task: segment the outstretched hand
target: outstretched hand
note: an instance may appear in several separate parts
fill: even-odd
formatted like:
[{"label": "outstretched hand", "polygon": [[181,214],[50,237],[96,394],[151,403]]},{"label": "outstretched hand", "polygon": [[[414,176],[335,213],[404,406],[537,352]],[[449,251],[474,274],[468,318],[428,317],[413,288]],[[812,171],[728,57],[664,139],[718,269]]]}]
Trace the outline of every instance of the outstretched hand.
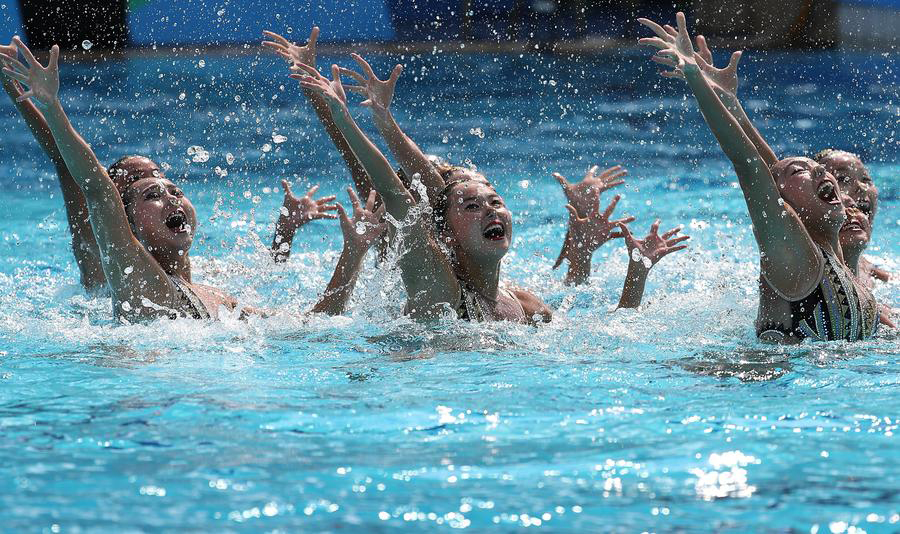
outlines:
[{"label": "outstretched hand", "polygon": [[301,87],[314,91],[322,95],[330,105],[346,108],[347,104],[346,95],[340,77],[340,68],[336,65],[332,65],[332,81],[318,73],[315,67],[305,64],[296,64],[290,69],[294,72],[289,77],[299,80]]},{"label": "outstretched hand", "polygon": [[[8,45],[0,45],[0,57],[5,57],[15,59],[17,59],[17,50],[14,44]],[[12,97],[17,98],[25,92],[17,80],[9,78],[9,85],[13,88],[15,93]]]},{"label": "outstretched hand", "polygon": [[633,236],[626,224],[619,223],[617,225],[623,235],[632,262],[642,265],[647,271],[661,259],[671,253],[687,248],[687,245],[678,244],[691,238],[685,235],[674,237],[681,231],[681,227],[677,227],[662,234],[658,234],[660,220],[657,219],[651,226],[650,231],[644,239],[638,239]]},{"label": "outstretched hand", "polygon": [[8,77],[25,85],[29,89],[17,98],[17,102],[21,102],[28,98],[32,99],[38,106],[45,109],[51,106],[58,99],[59,83],[59,71],[58,67],[59,47],[55,44],[51,50],[48,66],[44,67],[38,62],[25,44],[17,37],[13,37],[13,43],[16,49],[21,52],[27,63],[27,67],[14,56],[11,57],[5,53],[0,55],[0,61],[3,65],[2,72]]},{"label": "outstretched hand", "polygon": [[[719,96],[727,96],[736,97],[739,84],[737,68],[742,56],[742,51],[737,51],[733,53],[726,67],[720,69],[715,67],[713,63],[713,57],[704,36],[698,35],[695,39],[696,48],[695,59],[706,79]],[[669,78],[684,78],[683,72],[677,65],[676,61],[668,57],[655,55],[650,60],[673,69],[669,71],[661,71],[659,75]],[[666,24],[664,28],[670,35],[677,36],[677,30]]]},{"label": "outstretched hand", "polygon": [[331,203],[337,198],[334,194],[317,199],[313,198],[320,185],[313,185],[303,197],[294,196],[289,183],[282,179],[281,184],[285,192],[281,215],[287,217],[293,227],[297,228],[310,221],[321,219],[336,219],[337,215],[328,212],[337,210],[337,206]]},{"label": "outstretched hand", "polygon": [[624,184],[624,177],[628,172],[619,165],[606,169],[598,175],[596,173],[599,167],[595,165],[589,168],[582,181],[577,183],[571,183],[559,173],[553,172],[553,177],[559,182],[562,187],[568,203],[573,206],[579,215],[587,215],[598,209],[600,195],[611,188]]},{"label": "outstretched hand", "polygon": [[316,67],[316,44],[319,33],[319,27],[313,27],[306,45],[300,46],[290,42],[284,37],[276,33],[269,31],[262,32],[272,41],[263,41],[262,45],[271,49],[278,55],[293,65],[302,64]]},{"label": "outstretched hand", "polygon": [[571,204],[567,204],[566,208],[569,212],[569,238],[576,249],[583,249],[590,252],[594,251],[610,239],[625,237],[625,233],[618,229],[627,228],[627,224],[635,219],[631,216],[615,220],[609,219],[621,197],[617,194],[603,212],[599,212],[599,206],[597,202],[586,217],[580,217],[575,207]]},{"label": "outstretched hand", "polygon": [[397,64],[392,71],[388,79],[384,80],[379,79],[375,74],[369,63],[360,56],[354,53],[350,57],[359,64],[365,76],[355,71],[343,68],[339,69],[340,74],[351,77],[361,85],[347,86],[346,89],[361,94],[366,98],[360,105],[371,107],[373,112],[384,113],[388,111],[392,101],[397,81],[403,70],[402,65]]},{"label": "outstretched hand", "polygon": [[387,229],[387,224],[383,218],[385,207],[383,203],[376,211],[375,207],[376,193],[373,189],[369,194],[366,204],[362,206],[356,193],[352,187],[348,187],[347,191],[353,208],[353,216],[349,218],[341,204],[337,202],[337,209],[340,216],[340,224],[346,248],[358,253],[365,253],[371,246]]},{"label": "outstretched hand", "polygon": [[676,13],[677,29],[673,34],[665,28],[648,19],[642,18],[637,19],[641,24],[649,28],[655,33],[656,37],[643,38],[639,39],[639,43],[657,48],[656,57],[670,59],[674,68],[683,72],[685,68],[697,66],[696,54],[687,30],[686,19],[683,12]]}]

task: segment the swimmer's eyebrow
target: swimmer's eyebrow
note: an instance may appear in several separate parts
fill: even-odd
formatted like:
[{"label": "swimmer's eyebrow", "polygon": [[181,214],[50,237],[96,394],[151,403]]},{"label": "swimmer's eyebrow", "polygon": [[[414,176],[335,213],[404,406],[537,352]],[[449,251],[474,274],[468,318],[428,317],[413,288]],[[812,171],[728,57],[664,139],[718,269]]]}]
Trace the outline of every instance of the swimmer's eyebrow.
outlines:
[{"label": "swimmer's eyebrow", "polygon": [[140,192],[143,194],[152,188],[156,187],[161,189],[162,187],[158,182],[150,185]]},{"label": "swimmer's eyebrow", "polygon": [[471,196],[469,197],[463,198],[463,202],[467,202],[475,200],[479,200],[477,196]]}]

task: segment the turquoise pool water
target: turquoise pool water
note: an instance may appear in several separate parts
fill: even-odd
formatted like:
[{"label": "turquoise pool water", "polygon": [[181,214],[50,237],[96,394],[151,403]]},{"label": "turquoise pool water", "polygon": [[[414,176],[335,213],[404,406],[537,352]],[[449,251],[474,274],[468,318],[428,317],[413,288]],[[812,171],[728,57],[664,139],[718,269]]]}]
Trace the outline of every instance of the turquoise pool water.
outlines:
[{"label": "turquoise pool water", "polygon": [[[395,274],[370,268],[364,271],[348,316],[199,323],[187,320],[126,327],[113,324],[108,300],[88,298],[79,288],[56,178],[10,104],[0,105],[0,186],[6,207],[0,241],[0,503],[3,530],[90,531],[364,531],[539,528],[551,531],[750,531],[842,532],[854,527],[873,532],[900,530],[899,341],[895,332],[871,342],[778,348],[758,344],[753,336],[758,258],[734,175],[680,84],[657,78],[644,50],[602,57],[407,55],[395,105],[398,119],[426,150],[459,162],[469,159],[493,180],[515,213],[514,247],[505,264],[506,278],[535,291],[556,309],[555,322],[543,327],[452,322],[420,326],[401,317],[403,293]],[[131,152],[167,162],[197,207],[200,223],[193,253],[196,280],[226,288],[251,305],[307,310],[324,287],[341,246],[337,224],[315,222],[299,232],[290,262],[273,266],[265,250],[280,197],[279,178],[323,183],[322,192],[340,193],[350,178],[281,64],[269,56],[198,57],[149,58],[63,66],[63,100],[77,126],[107,163]],[[861,152],[882,192],[870,259],[900,273],[899,95],[896,56],[756,53],[745,57],[743,98],[778,153],[787,155],[837,146]],[[593,164],[624,164],[631,172],[619,211],[636,215],[644,231],[657,215],[670,227],[682,222],[693,237],[689,251],[666,258],[652,272],[643,310],[613,312],[628,258],[620,244],[608,243],[596,256],[591,285],[568,289],[552,266],[564,231],[563,197],[550,171],[577,178]],[[878,286],[879,298],[898,305],[900,282]],[[209,161],[193,162],[187,151],[201,145]],[[387,71],[388,58],[376,58],[377,69]]]}]

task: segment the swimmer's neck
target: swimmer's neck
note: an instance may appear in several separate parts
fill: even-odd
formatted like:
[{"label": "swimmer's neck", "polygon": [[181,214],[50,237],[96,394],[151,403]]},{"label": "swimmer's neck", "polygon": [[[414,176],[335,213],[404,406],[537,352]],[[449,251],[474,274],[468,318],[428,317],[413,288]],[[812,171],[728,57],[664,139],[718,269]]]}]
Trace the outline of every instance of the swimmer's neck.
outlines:
[{"label": "swimmer's neck", "polygon": [[459,256],[457,263],[457,274],[460,279],[467,283],[482,297],[492,302],[496,302],[499,292],[499,282],[501,261],[492,262],[488,265],[474,261],[470,258],[465,256]]},{"label": "swimmer's neck", "polygon": [[859,271],[860,261],[864,247],[842,247],[845,264],[857,275],[859,275]]},{"label": "swimmer's neck", "polygon": [[191,263],[187,252],[181,255],[173,254],[165,254],[158,251],[150,251],[154,258],[167,274],[177,277],[188,283],[192,283],[191,274]]},{"label": "swimmer's neck", "polygon": [[809,236],[814,243],[837,258],[842,262],[845,262],[844,255],[839,243],[839,228],[832,231],[830,228],[827,232],[818,232],[808,231]]}]

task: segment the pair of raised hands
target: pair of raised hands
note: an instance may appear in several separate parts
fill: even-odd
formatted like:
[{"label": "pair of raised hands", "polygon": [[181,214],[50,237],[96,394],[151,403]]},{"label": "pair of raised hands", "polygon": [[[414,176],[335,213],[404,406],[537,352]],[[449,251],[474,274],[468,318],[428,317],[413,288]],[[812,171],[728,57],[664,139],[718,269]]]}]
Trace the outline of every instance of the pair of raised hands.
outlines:
[{"label": "pair of raised hands", "polygon": [[628,172],[618,165],[597,174],[599,166],[593,166],[589,169],[581,182],[572,183],[559,173],[553,173],[554,178],[560,183],[568,202],[566,207],[569,212],[569,229],[564,249],[555,267],[571,252],[571,247],[582,247],[586,250],[592,252],[611,239],[621,238],[625,240],[626,246],[633,261],[639,261],[648,269],[654,265],[663,257],[673,252],[686,248],[681,242],[688,240],[688,236],[676,236],[682,228],[677,227],[662,234],[658,233],[660,221],[656,220],[651,226],[650,232],[642,239],[635,238],[627,225],[636,219],[632,216],[611,220],[610,218],[622,196],[616,195],[604,211],[600,211],[600,196],[606,191],[625,183],[624,177]]},{"label": "pair of raised hands", "polygon": [[[393,98],[396,83],[403,69],[402,65],[396,65],[388,78],[384,81],[378,78],[369,64],[358,54],[351,54],[351,58],[360,66],[361,73],[335,65],[331,66],[332,80],[322,76],[316,68],[316,43],[319,33],[319,27],[313,27],[307,44],[302,46],[292,43],[277,33],[267,31],[263,32],[270,40],[261,43],[291,63],[292,78],[299,80],[301,86],[322,96],[329,103],[347,107],[346,89],[363,95],[366,99],[360,104],[369,107],[376,113],[387,113]],[[350,77],[360,85],[344,86],[341,81],[341,75]]]},{"label": "pair of raised hands", "polygon": [[[374,190],[370,192],[364,206],[351,186],[347,191],[354,213],[349,217],[341,202],[334,203],[336,196],[330,195],[316,199],[314,196],[320,185],[313,185],[304,196],[298,197],[293,193],[290,184],[282,179],[281,184],[285,192],[281,215],[285,217],[294,230],[308,222],[314,220],[339,218],[345,247],[364,253],[386,230],[387,224],[384,220],[384,205],[376,209],[376,194]],[[337,214],[331,213],[337,210]]]},{"label": "pair of raised hands", "polygon": [[684,78],[684,71],[688,68],[697,67],[720,98],[725,97],[736,98],[739,82],[737,74],[737,68],[742,56],[742,51],[734,51],[727,66],[721,69],[717,68],[713,65],[713,58],[704,36],[698,35],[695,40],[696,49],[688,33],[684,13],[678,12],[676,16],[677,29],[667,24],[662,26],[648,19],[638,18],[639,22],[653,31],[656,37],[640,38],[639,43],[657,48],[656,54],[650,60],[673,69],[659,72],[661,76],[671,78]]},{"label": "pair of raised hands", "polygon": [[[48,66],[44,67],[34,56],[30,50],[16,35],[10,45],[0,45],[0,62],[3,66],[2,71],[5,76],[18,84],[24,84],[28,90],[23,90],[21,86],[16,85],[20,93],[16,101],[21,102],[29,98],[42,109],[48,108],[58,99],[59,85],[59,70],[58,66],[59,48],[56,44],[51,48]],[[25,60],[25,63],[19,61],[18,57],[20,53]]]}]

